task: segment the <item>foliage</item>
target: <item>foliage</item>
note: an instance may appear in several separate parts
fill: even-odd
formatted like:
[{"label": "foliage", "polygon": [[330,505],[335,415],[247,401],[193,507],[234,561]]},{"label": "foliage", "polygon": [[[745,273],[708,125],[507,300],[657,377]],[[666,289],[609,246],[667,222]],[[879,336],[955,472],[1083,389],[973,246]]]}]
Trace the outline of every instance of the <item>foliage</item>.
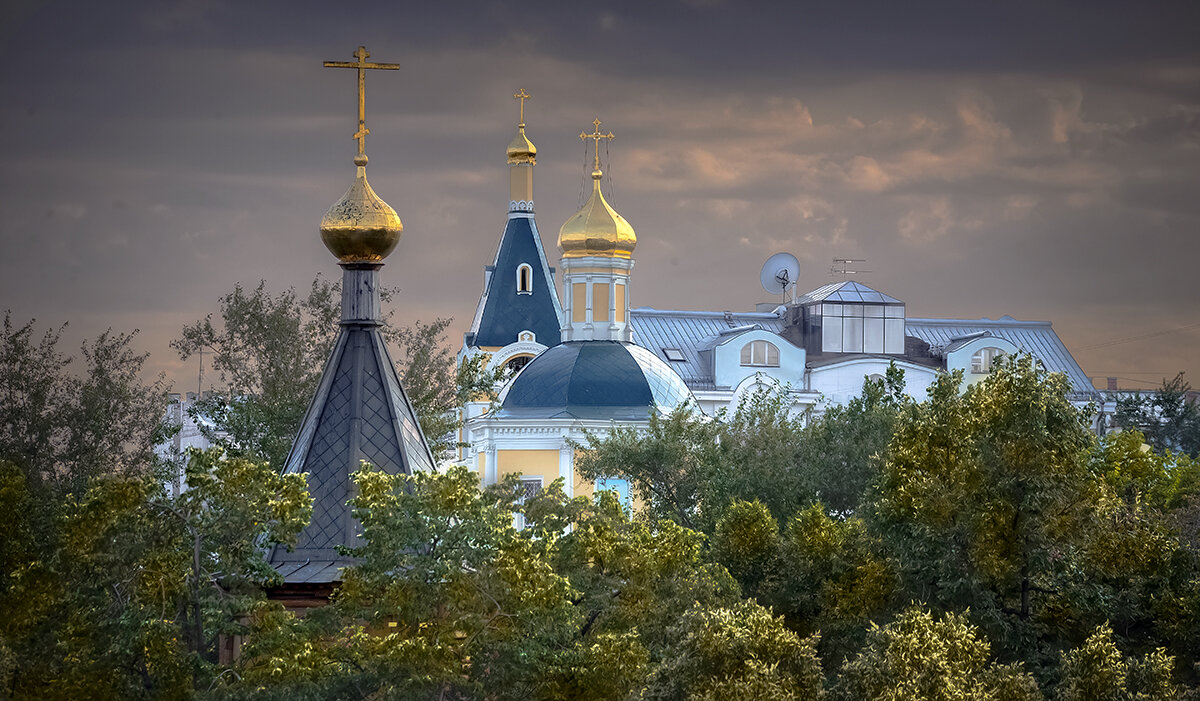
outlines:
[{"label": "foliage", "polygon": [[550,557],[556,571],[565,575],[578,594],[573,601],[583,619],[579,634],[584,639],[597,634],[623,634],[636,629],[639,642],[650,652],[652,661],[660,661],[672,628],[683,614],[696,604],[708,607],[729,605],[737,600],[736,585],[722,567],[707,561],[703,535],[669,520],[631,519],[624,513],[614,492],[602,491],[594,502],[584,498],[566,499],[559,481],[525,506],[529,536],[551,545]]},{"label": "foliage", "polygon": [[816,636],[802,639],[784,625],[782,621],[752,600],[744,600],[731,607],[707,608],[696,606],[682,617],[673,630],[673,642],[663,663],[653,675],[644,698],[664,700],[749,698],[782,700],[799,698],[818,699],[823,697],[821,664],[815,650]]},{"label": "foliage", "polygon": [[208,438],[231,455],[266,461],[279,470],[283,464],[298,426],[319,382],[322,366],[330,354],[337,331],[339,285],[316,277],[307,296],[300,298],[292,288],[276,296],[267,292],[265,280],[249,293],[240,284],[220,299],[221,325],[214,326],[212,314],[183,329],[181,337],[171,343],[183,361],[198,353],[211,353],[211,365],[221,384],[215,392],[194,406],[194,412],[212,419],[216,429],[206,429]]},{"label": "foliage", "polygon": [[3,589],[0,598],[0,642],[14,666],[5,690],[16,697],[83,698],[150,698],[183,696],[212,670],[218,633],[237,629],[236,620],[249,600],[262,597],[258,586],[271,574],[262,559],[259,543],[294,540],[307,516],[308,502],[301,478],[279,476],[264,465],[235,460],[219,461],[217,454],[195,455],[188,469],[194,487],[177,500],[167,499],[154,479],[113,476],[92,479],[82,494],[58,500],[32,489],[20,470],[8,463],[0,467],[0,507],[12,516],[3,524]]},{"label": "foliage", "polygon": [[568,581],[553,572],[544,556],[545,545],[514,530],[511,507],[517,492],[500,488],[480,492],[474,474],[456,467],[444,474],[389,475],[366,466],[354,475],[359,492],[352,502],[363,529],[364,545],[354,551],[362,563],[347,570],[335,604],[324,619],[298,624],[276,613],[259,622],[240,671],[249,689],[270,686],[332,697],[354,688],[356,695],[376,694],[391,697],[478,697],[484,688],[498,691],[502,698],[520,698],[530,693],[556,647],[567,638],[574,618]]},{"label": "foliage", "polygon": [[886,453],[899,412],[912,401],[904,393],[904,372],[892,362],[882,382],[865,378],[861,393],[844,404],[830,407],[810,424],[796,442],[796,480],[802,484],[804,493],[821,502],[834,513],[848,515],[858,511],[864,495],[875,480]]},{"label": "foliage", "polygon": [[34,486],[79,494],[92,477],[107,474],[143,474],[153,469],[153,445],[163,437],[161,419],[166,386],[162,377],[146,386],[139,377],[148,354],[137,354],[131,347],[137,333],[113,333],[110,329],[81,347],[83,362],[81,377],[71,373],[73,360],[58,350],[62,329],[47,332],[36,341],[33,320],[17,328],[6,311],[0,345],[0,460],[9,460],[21,467]]},{"label": "foliage", "polygon": [[831,518],[819,502],[797,513],[790,521],[778,549],[779,558],[761,590],[761,599],[768,603],[802,634],[820,630],[822,634],[820,649],[831,670],[862,644],[868,622],[890,610],[897,588],[897,576],[894,565],[880,554],[881,543],[869,534],[863,520],[856,516],[845,519]]},{"label": "foliage", "polygon": [[1115,421],[1119,427],[1141,431],[1147,442],[1160,452],[1171,451],[1187,454],[1194,459],[1200,457],[1200,405],[1192,395],[1192,387],[1183,378],[1185,374],[1181,372],[1169,381],[1164,379],[1161,388],[1153,393],[1124,397],[1118,400]]},{"label": "foliage", "polygon": [[920,607],[910,607],[901,613],[895,620],[883,627],[872,625],[867,635],[867,643],[857,657],[843,667],[834,690],[833,697],[850,701],[894,699],[1008,701],[1042,699],[1035,680],[1018,665],[1003,665],[992,660],[988,641],[961,615],[950,613],[938,618]]},{"label": "foliage", "polygon": [[1112,638],[1112,630],[1106,625],[1101,625],[1080,647],[1064,653],[1062,665],[1063,677],[1059,698],[1065,701],[1163,701],[1178,698],[1179,690],[1172,680],[1172,668],[1175,660],[1160,647],[1141,658],[1123,656]]},{"label": "foliage", "polygon": [[[305,412],[314,394],[337,335],[340,316],[340,284],[316,276],[307,295],[300,298],[293,288],[276,295],[267,292],[265,280],[249,293],[240,285],[220,299],[220,324],[214,324],[213,314],[183,329],[182,336],[171,344],[183,360],[200,353],[210,353],[221,387],[196,404],[193,412],[212,420],[214,427],[203,429],[209,439],[232,455],[267,461],[278,469],[283,465]],[[441,456],[456,445],[453,433],[460,425],[455,410],[467,395],[490,391],[495,378],[479,364],[466,364],[458,372],[444,336],[451,319],[436,319],[428,324],[417,321],[410,327],[394,327],[386,317],[381,332],[389,345],[399,349],[398,372],[435,456]],[[387,302],[396,290],[381,289],[381,297]]]},{"label": "foliage", "polygon": [[1066,377],[1045,373],[1028,355],[1008,359],[986,379],[959,394],[960,374],[942,375],[931,388],[929,401],[907,407],[900,417],[874,496],[872,523],[892,557],[901,564],[902,585],[909,596],[945,610],[970,610],[1007,652],[1025,647],[1045,622],[1047,597],[1054,596],[1053,578],[1062,562],[1062,549],[1089,515],[1088,507],[1094,496],[1085,458],[1094,444],[1080,413],[1067,399]]},{"label": "foliage", "polygon": [[712,540],[712,553],[714,558],[738,576],[744,596],[754,596],[761,582],[775,559],[779,543],[779,526],[765,505],[758,501],[750,502],[737,500],[732,503],[718,522]]},{"label": "foliage", "polygon": [[833,407],[805,427],[803,418],[790,413],[791,400],[786,387],[763,387],[752,393],[732,412],[708,419],[686,405],[665,416],[652,415],[645,434],[621,426],[602,436],[590,435],[588,449],[579,455],[575,469],[584,478],[617,477],[629,480],[634,493],[653,518],[667,518],[709,534],[733,501],[757,501],[765,505],[780,525],[797,510],[821,499],[843,516],[854,512],[877,471],[879,456],[885,453],[893,424],[901,405],[902,372],[893,365],[885,382],[864,381],[864,394],[844,407]]}]

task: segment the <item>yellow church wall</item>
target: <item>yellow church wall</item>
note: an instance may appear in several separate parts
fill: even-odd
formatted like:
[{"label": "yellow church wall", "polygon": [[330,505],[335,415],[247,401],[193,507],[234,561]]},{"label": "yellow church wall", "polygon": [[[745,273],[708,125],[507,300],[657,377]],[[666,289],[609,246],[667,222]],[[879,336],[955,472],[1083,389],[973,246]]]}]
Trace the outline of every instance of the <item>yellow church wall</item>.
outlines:
[{"label": "yellow church wall", "polygon": [[486,454],[482,452],[477,454],[477,471],[482,484],[486,478]]},{"label": "yellow church wall", "polygon": [[515,165],[510,167],[510,199],[514,201],[532,201],[533,179],[533,168],[528,165]]},{"label": "yellow church wall", "polygon": [[510,474],[519,473],[527,477],[539,476],[543,478],[543,486],[547,486],[559,477],[559,459],[560,455],[558,450],[497,450],[497,479],[501,479]]},{"label": "yellow church wall", "polygon": [[610,292],[608,283],[595,283],[593,286],[593,320],[597,322],[604,322],[609,321],[609,306]]},{"label": "yellow church wall", "polygon": [[572,283],[572,322],[586,322],[586,283]]},{"label": "yellow church wall", "polygon": [[617,284],[615,287],[615,321],[620,322],[625,322],[625,309],[626,305],[625,300],[625,285]]}]

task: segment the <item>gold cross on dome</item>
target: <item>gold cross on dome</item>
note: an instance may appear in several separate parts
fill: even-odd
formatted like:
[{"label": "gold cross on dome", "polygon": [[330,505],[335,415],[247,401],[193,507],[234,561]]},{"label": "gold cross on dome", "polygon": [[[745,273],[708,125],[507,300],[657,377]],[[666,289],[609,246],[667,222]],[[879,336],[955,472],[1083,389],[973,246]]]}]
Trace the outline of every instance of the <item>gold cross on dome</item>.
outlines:
[{"label": "gold cross on dome", "polygon": [[595,151],[594,160],[594,171],[599,172],[599,165],[598,146],[601,139],[611,140],[616,137],[611,131],[606,134],[601,133],[599,129],[601,122],[597,117],[593,123],[595,128],[593,134],[588,134],[582,131],[579,137],[583,140],[590,138],[594,140]]},{"label": "gold cross on dome", "polygon": [[527,99],[531,99],[532,95],[527,94],[522,87],[518,92],[513,95],[513,98],[520,100],[520,109],[519,126],[523,127],[524,125],[523,111],[524,107],[524,101]]},{"label": "gold cross on dome", "polygon": [[354,68],[358,70],[358,131],[352,136],[358,143],[358,155],[365,158],[365,136],[370,133],[365,124],[365,71],[369,69],[398,70],[400,64],[367,62],[366,59],[371,55],[364,46],[359,46],[353,55],[359,60],[355,62],[341,61],[327,61],[323,62],[323,67],[348,68]]}]

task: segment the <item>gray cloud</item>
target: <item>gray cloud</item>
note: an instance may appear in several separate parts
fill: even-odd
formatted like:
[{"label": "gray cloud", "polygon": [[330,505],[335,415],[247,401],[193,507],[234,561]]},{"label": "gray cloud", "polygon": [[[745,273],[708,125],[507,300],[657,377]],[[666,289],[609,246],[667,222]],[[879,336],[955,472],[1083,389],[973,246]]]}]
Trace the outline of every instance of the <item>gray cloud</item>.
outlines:
[{"label": "gray cloud", "polygon": [[1200,59],[1183,27],[1194,9],[1181,4],[1129,18],[1102,4],[1083,13],[1021,3],[929,13],[919,5],[815,8],[712,2],[613,4],[602,15],[561,3],[376,8],[362,21],[326,9],[300,13],[278,4],[183,1],[109,8],[57,3],[26,7],[3,37],[0,190],[0,306],[53,323],[70,318],[74,335],[139,326],[153,367],[190,379],[165,345],[183,325],[206,314],[237,281],[305,288],[315,273],[338,274],[316,235],[316,222],[352,177],[353,73],[320,69],[320,60],[344,58],[361,42],[402,71],[368,77],[370,181],[405,220],[406,234],[383,274],[400,287],[399,319],[453,316],[465,328],[503,222],[507,192],[503,152],[515,123],[514,89],[529,89],[529,135],[538,146],[537,216],[547,249],[587,188],[590,159],[576,135],[597,116],[616,133],[605,162],[614,204],[639,231],[633,304],[678,308],[745,309],[761,299],[757,269],[769,253],[789,249],[803,260],[802,286],[823,285],[833,255],[870,259],[866,283],[906,300],[914,316],[1050,318],[1088,372],[1095,374],[1183,369],[1200,385],[1196,329],[1141,342],[1082,350],[1106,341],[1195,323],[1200,300],[1195,283],[1200,165]]}]

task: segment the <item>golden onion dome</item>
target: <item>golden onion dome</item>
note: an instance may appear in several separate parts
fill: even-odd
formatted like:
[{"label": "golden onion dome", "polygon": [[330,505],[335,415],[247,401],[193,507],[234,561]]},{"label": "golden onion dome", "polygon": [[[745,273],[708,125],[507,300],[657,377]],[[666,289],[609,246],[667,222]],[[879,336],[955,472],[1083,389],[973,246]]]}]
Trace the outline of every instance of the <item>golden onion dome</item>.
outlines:
[{"label": "golden onion dome", "polygon": [[558,243],[564,258],[575,258],[589,256],[631,258],[636,244],[636,235],[631,225],[607,203],[600,189],[601,171],[597,168],[593,173],[593,192],[587,203],[560,228]]},{"label": "golden onion dome", "polygon": [[518,133],[506,149],[507,160],[508,164],[522,164],[527,163],[531,165],[536,165],[536,156],[537,150],[535,145],[529,140],[525,134],[525,125],[522,123],[518,125]]},{"label": "golden onion dome", "polygon": [[323,216],[320,227],[321,238],[329,250],[342,262],[379,262],[390,254],[397,244],[403,230],[402,222],[394,210],[375,193],[367,181],[365,169],[366,157],[360,155],[355,161],[358,167],[355,181],[338,202],[331,206]]}]

